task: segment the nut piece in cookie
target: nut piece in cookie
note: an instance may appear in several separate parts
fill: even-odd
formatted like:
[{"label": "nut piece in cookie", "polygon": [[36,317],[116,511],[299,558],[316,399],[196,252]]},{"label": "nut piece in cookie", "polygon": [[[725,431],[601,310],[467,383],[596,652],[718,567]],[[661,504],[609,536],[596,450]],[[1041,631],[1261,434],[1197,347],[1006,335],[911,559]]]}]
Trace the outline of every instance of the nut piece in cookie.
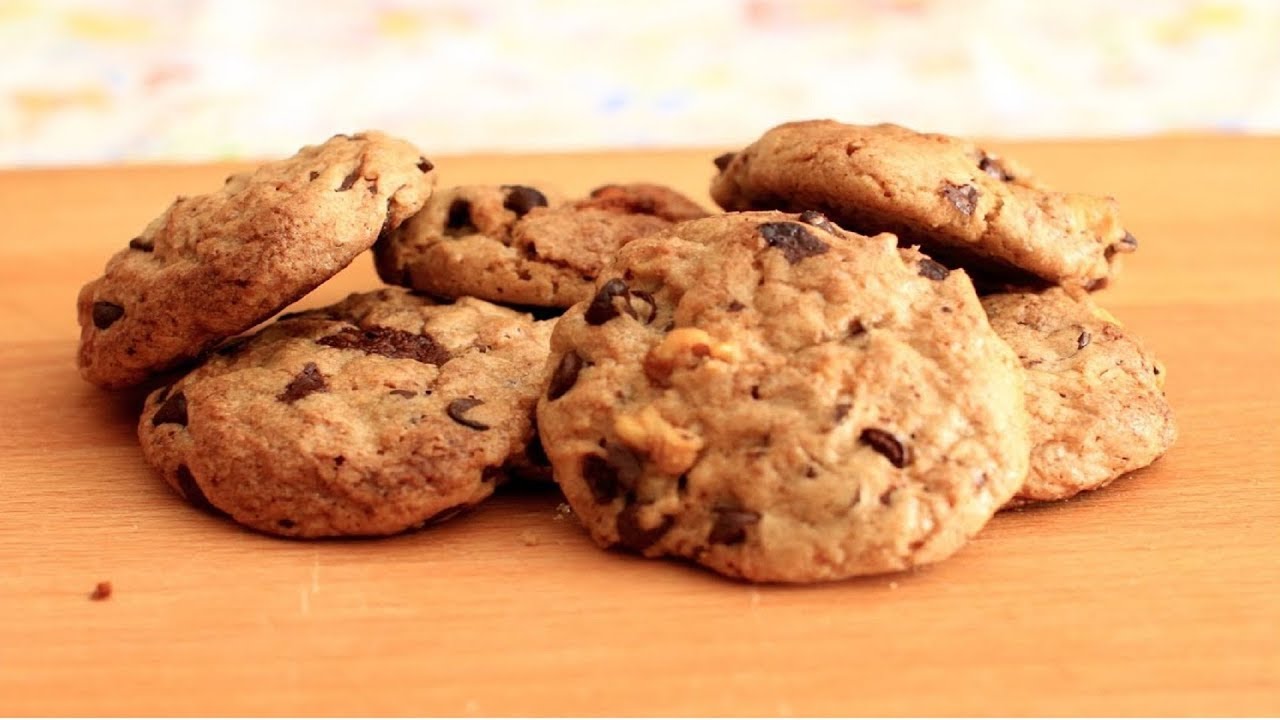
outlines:
[{"label": "nut piece in cookie", "polygon": [[486,499],[511,468],[535,468],[533,410],[541,388],[539,371],[546,361],[551,323],[468,297],[446,306],[397,288],[353,295],[336,305],[284,317],[245,341],[226,347],[172,386],[156,391],[147,401],[138,429],[144,455],[170,485],[196,507],[223,514],[261,532],[298,537],[387,535],[449,517]]},{"label": "nut piece in cookie", "polygon": [[995,156],[971,142],[943,135],[920,133],[892,124],[861,126],[817,120],[787,123],[771,129],[743,151],[718,157],[710,194],[725,210],[817,210],[848,229],[865,234],[895,232],[905,245],[915,245],[946,266],[964,268],[984,284],[1001,281],[1058,283],[1096,289],[1116,273],[1118,256],[1136,250],[1137,242],[1121,223],[1116,203],[1112,198],[1052,191],[1011,159]]},{"label": "nut piece in cookie", "polygon": [[1075,299],[1060,287],[1041,291],[1009,292],[986,296],[981,300],[994,330],[1018,355],[1025,371],[1032,451],[1028,477],[1013,502],[1060,500],[1107,484],[1126,473],[1150,464],[1170,448],[1178,435],[1172,413],[1163,391],[1165,368],[1110,315],[1086,296]]},{"label": "nut piece in cookie", "polygon": [[544,449],[573,511],[600,546],[620,546],[646,555],[683,557],[728,575],[759,581],[810,582],[898,570],[941,560],[965,544],[1024,482],[1029,454],[1023,383],[1015,355],[994,334],[965,272],[936,272],[933,261],[913,249],[899,249],[893,236],[860,237],[839,229],[819,216],[766,212],[729,214],[690,221],[626,245],[600,273],[593,294],[565,313],[554,330],[537,417]]},{"label": "nut piece in cookie", "polygon": [[568,203],[549,191],[521,185],[459,187],[440,191],[421,212],[379,242],[375,249],[378,271],[384,281],[420,290],[442,298],[471,296],[502,303],[563,309],[590,295],[597,273],[618,249],[634,239],[671,227],[672,223],[705,216],[707,212],[680,193],[662,186],[640,183],[601,186],[582,199]]},{"label": "nut piece in cookie", "polygon": [[293,156],[229,178],[221,188],[205,195],[179,198],[107,263],[103,276],[85,285],[78,296],[78,313],[81,332],[78,362],[83,378],[104,388],[125,388],[200,356],[222,340],[251,328],[321,284],[370,247],[382,232],[393,230],[422,207],[434,189],[433,165],[410,143],[374,131],[349,136],[339,135],[320,145],[305,147]]}]

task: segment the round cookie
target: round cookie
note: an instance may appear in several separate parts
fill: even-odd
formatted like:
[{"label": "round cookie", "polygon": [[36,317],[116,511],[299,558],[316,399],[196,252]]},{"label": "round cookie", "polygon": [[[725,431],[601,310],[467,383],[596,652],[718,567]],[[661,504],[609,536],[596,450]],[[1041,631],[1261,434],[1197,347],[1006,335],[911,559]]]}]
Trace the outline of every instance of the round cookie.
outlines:
[{"label": "round cookie", "polygon": [[1116,320],[1086,297],[1075,299],[1060,287],[1038,292],[1012,292],[986,296],[981,300],[994,330],[1018,353],[1027,377],[1027,409],[1030,420],[1031,462],[1026,481],[1013,502],[1060,500],[1105,485],[1125,473],[1149,465],[1173,444],[1177,433],[1172,413],[1163,392],[1164,369],[1135,337],[1127,335]]},{"label": "round cookie", "polygon": [[1117,254],[1135,251],[1138,242],[1122,227],[1113,198],[1051,191],[1013,161],[987,153],[972,142],[938,134],[921,134],[896,125],[855,126],[826,120],[786,123],[770,130],[741,153],[721,155],[715,162],[720,170],[711,187],[712,198],[726,210],[821,210],[842,226],[862,233],[893,232],[907,245],[917,245],[935,259],[951,267],[963,267],[978,280],[1038,280],[1097,288],[1114,273]]},{"label": "round cookie", "polygon": [[532,416],[548,348],[550,324],[473,298],[442,306],[398,288],[353,295],[334,306],[285,317],[251,337],[230,342],[183,379],[150,395],[138,426],[144,457],[192,504],[226,513],[238,522],[263,532],[298,537],[386,535],[452,514],[484,500],[505,476],[508,460],[521,460],[533,437]]},{"label": "round cookie", "polygon": [[84,379],[108,388],[124,388],[200,355],[221,341],[253,327],[330,278],[373,244],[380,232],[394,228],[422,207],[436,183],[432,165],[411,144],[374,131],[351,136],[339,135],[318,146],[306,146],[295,155],[228,178],[222,189],[203,195],[179,198],[107,263],[104,275],[83,287],[77,300],[81,335],[78,363]]},{"label": "round cookie", "polygon": [[438,192],[422,211],[376,245],[377,267],[382,280],[444,297],[474,296],[496,302],[533,306],[563,308],[590,296],[592,284],[601,267],[627,242],[669,227],[674,222],[706,216],[706,212],[691,200],[668,188],[651,184],[604,185],[583,199],[568,203],[526,185],[464,186]]},{"label": "round cookie", "polygon": [[742,213],[693,221],[627,245],[599,278],[594,298],[567,311],[553,333],[546,392],[538,403],[538,426],[557,481],[593,538],[602,546],[622,545],[650,557],[668,555],[691,559],[722,573],[755,581],[804,582],[899,570],[946,558],[971,538],[1023,483],[1028,456],[1023,380],[1013,353],[992,332],[968,278],[941,266],[913,249],[899,249],[892,235],[867,238],[845,233],[818,214]]}]

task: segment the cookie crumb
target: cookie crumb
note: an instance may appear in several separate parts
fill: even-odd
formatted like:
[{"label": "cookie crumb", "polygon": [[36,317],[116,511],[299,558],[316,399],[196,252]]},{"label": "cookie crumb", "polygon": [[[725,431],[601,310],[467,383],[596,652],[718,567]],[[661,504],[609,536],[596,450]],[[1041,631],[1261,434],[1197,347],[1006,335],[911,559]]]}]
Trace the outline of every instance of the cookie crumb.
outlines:
[{"label": "cookie crumb", "polygon": [[561,502],[556,507],[554,516],[554,520],[558,521],[562,521],[567,519],[573,517],[573,511],[570,505],[565,502]]},{"label": "cookie crumb", "polygon": [[112,596],[113,588],[111,581],[102,581],[97,583],[93,591],[88,598],[93,601],[103,601],[108,599]]},{"label": "cookie crumb", "polygon": [[532,547],[540,544],[540,538],[536,533],[530,530],[524,530],[519,535],[520,541],[526,546]]}]

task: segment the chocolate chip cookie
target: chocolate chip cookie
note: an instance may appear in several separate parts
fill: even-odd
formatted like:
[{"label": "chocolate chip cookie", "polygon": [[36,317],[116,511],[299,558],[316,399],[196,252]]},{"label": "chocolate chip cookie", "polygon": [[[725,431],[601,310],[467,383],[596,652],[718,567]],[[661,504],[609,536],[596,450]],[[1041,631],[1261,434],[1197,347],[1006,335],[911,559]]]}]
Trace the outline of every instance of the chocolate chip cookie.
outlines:
[{"label": "chocolate chip cookie", "polygon": [[564,308],[590,296],[593,281],[603,264],[621,247],[631,240],[669,227],[672,223],[707,215],[697,204],[670,188],[647,184],[601,186],[584,199],[568,202],[534,188],[520,185],[488,186],[464,186],[438,192],[422,211],[376,245],[377,268],[383,280],[444,297],[474,296],[496,302],[533,306]]},{"label": "chocolate chip cookie", "polygon": [[993,328],[1018,354],[1027,375],[1027,408],[1030,419],[1031,461],[1027,479],[1014,502],[1057,500],[1106,485],[1119,476],[1152,463],[1172,445],[1177,435],[1173,416],[1163,392],[1165,374],[1162,365],[1108,313],[1086,297],[1074,298],[1060,287],[1039,292],[1015,292],[990,295],[982,300]]},{"label": "chocolate chip cookie", "polygon": [[727,210],[773,209],[822,211],[842,226],[862,233],[893,232],[906,245],[915,245],[948,267],[963,267],[978,280],[1044,281],[1096,288],[1113,275],[1117,255],[1135,250],[1138,242],[1122,227],[1113,198],[1056,192],[1044,186],[1014,161],[988,153],[972,142],[937,134],[922,134],[894,125],[856,126],[821,120],[787,123],[771,129],[745,150],[716,158],[719,171],[711,187],[712,198]]},{"label": "chocolate chip cookie", "polygon": [[78,296],[78,316],[81,332],[78,363],[84,379],[107,388],[127,387],[198,356],[222,340],[254,327],[332,276],[372,245],[380,233],[394,228],[424,206],[436,183],[432,165],[411,144],[374,131],[349,137],[339,135],[318,146],[305,147],[293,157],[265,164],[254,171],[231,176],[221,189],[201,196],[181,197],[108,262],[104,275],[85,286]]},{"label": "chocolate chip cookie", "polygon": [[1023,483],[1029,458],[1023,382],[1014,353],[992,331],[969,279],[912,249],[900,249],[891,234],[868,238],[845,232],[817,213],[732,213],[694,221],[628,244],[599,276],[592,299],[569,310],[556,326],[537,422],[558,483],[595,541],[652,556],[686,557],[722,573],[755,581],[816,581],[898,570],[943,559],[965,544]]},{"label": "chocolate chip cookie", "polygon": [[473,298],[442,305],[397,288],[352,296],[336,305],[283,318],[250,338],[230,341],[185,378],[149,396],[138,429],[145,458],[192,504],[230,515],[234,520],[262,532],[297,537],[386,535],[450,515],[488,498],[513,458],[521,459],[533,438],[532,415],[548,350],[550,323]]}]

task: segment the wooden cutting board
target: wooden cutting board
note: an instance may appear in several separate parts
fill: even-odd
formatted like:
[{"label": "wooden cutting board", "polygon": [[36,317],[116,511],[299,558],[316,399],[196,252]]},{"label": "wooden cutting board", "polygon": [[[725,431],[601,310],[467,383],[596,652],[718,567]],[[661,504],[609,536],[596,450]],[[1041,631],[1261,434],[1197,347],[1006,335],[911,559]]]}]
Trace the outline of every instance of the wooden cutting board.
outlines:
[{"label": "wooden cutting board", "polygon": [[[1115,194],[1141,247],[1118,282],[1098,298],[1165,360],[1182,439],[1164,459],[1100,492],[1061,505],[1003,514],[951,561],[911,573],[809,587],[750,586],[684,565],[598,551],[549,493],[512,492],[439,529],[378,541],[306,543],[265,538],[190,509],[167,490],[142,461],[133,435],[140,395],[104,393],[81,382],[74,367],[76,290],[175,196],[213,189],[233,167],[217,166],[0,172],[0,714],[903,714],[1280,714],[1280,330],[1280,139],[1178,138],[1131,142],[996,144],[1060,187]],[[444,182],[526,182],[582,191],[606,181],[655,179],[705,198],[715,149],[703,152],[435,158]],[[368,256],[300,303],[316,306],[377,283]],[[114,584],[110,600],[87,599],[101,579]]]}]

